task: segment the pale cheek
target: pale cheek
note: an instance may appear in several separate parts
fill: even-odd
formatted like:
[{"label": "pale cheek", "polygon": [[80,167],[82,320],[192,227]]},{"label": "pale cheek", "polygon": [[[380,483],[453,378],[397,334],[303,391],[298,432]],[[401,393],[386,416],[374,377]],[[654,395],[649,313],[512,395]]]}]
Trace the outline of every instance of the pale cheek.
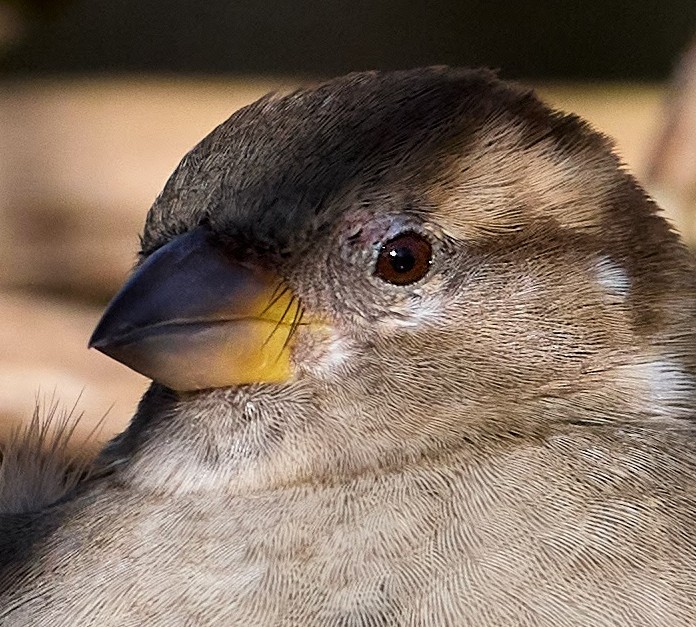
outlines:
[{"label": "pale cheek", "polygon": [[315,336],[304,344],[298,357],[298,367],[313,376],[323,380],[338,380],[349,369],[359,351],[353,340],[341,335],[334,329],[328,329],[319,336]]},{"label": "pale cheek", "polygon": [[628,382],[632,381],[637,390],[636,399],[641,399],[644,405],[652,415],[674,415],[675,410],[682,409],[687,416],[693,413],[692,404],[696,391],[696,382],[693,378],[677,360],[668,356],[663,356],[645,362],[623,366],[619,370]]},{"label": "pale cheek", "polygon": [[596,278],[600,285],[610,294],[624,299],[628,297],[631,287],[630,279],[624,269],[618,264],[607,257],[601,257],[597,262],[594,269]]},{"label": "pale cheek", "polygon": [[682,366],[675,360],[665,358],[645,364],[647,370],[646,375],[650,383],[650,390],[655,401],[661,404],[682,403],[692,400],[694,392],[695,382]]},{"label": "pale cheek", "polygon": [[447,322],[443,300],[441,296],[433,294],[416,299],[411,299],[390,311],[390,315],[384,317],[378,322],[379,326],[387,332],[402,329],[414,329],[426,326],[441,326]]}]

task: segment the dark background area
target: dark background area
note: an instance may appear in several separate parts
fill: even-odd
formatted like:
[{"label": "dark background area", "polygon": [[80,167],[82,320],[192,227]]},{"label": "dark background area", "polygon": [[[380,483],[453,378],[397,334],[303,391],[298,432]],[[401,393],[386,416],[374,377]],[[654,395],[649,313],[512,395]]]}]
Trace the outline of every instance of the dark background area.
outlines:
[{"label": "dark background area", "polygon": [[439,0],[427,3],[404,0],[279,0],[263,2],[256,0],[105,0],[14,2],[24,19],[23,37],[0,58],[0,70],[6,74],[136,72],[207,74],[326,75],[367,68],[394,68],[427,64],[480,65],[502,68],[504,76],[538,79],[660,80],[667,78],[677,58],[696,31],[696,0],[609,0],[567,1]]}]

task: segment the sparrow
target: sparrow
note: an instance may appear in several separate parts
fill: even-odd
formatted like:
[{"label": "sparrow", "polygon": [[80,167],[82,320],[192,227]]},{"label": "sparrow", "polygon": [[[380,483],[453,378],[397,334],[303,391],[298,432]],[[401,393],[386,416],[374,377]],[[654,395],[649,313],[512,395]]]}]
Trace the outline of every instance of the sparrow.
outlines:
[{"label": "sparrow", "polygon": [[[22,506],[6,506],[0,521],[0,624],[4,626],[411,626],[666,627],[696,625],[696,266],[687,249],[613,151],[611,142],[576,116],[551,110],[527,88],[501,81],[489,71],[437,67],[405,71],[356,73],[282,95],[269,95],[233,114],[184,157],[147,215],[138,264],[95,330],[90,346],[153,379],[126,431],[106,445],[96,462]],[[26,442],[9,459],[42,459]]]}]

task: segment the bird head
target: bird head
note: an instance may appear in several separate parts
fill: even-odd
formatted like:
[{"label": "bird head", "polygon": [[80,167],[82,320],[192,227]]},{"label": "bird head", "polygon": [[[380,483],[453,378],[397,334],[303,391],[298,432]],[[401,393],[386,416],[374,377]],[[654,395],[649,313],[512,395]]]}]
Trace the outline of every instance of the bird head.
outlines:
[{"label": "bird head", "polygon": [[171,469],[195,449],[200,467],[225,459],[232,477],[250,473],[274,482],[408,463],[453,447],[468,451],[478,442],[502,444],[574,425],[615,426],[628,422],[677,420],[692,414],[695,400],[694,269],[691,258],[651,201],[614,155],[610,142],[578,118],[550,110],[529,90],[502,82],[489,72],[433,68],[402,72],[353,74],[283,96],[270,95],[235,113],[185,156],[148,213],[139,264],[95,330],[91,345],[155,380],[120,446],[160,435]]}]

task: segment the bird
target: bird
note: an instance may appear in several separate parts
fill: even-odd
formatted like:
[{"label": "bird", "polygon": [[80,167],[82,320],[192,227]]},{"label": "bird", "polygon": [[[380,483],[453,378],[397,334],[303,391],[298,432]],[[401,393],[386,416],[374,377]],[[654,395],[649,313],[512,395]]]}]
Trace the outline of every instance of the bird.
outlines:
[{"label": "bird", "polygon": [[[440,67],[355,73],[264,97],[236,112],[186,154],[147,214],[135,270],[107,307],[89,345],[152,379],[128,427],[91,462],[17,506],[8,498],[0,520],[0,626],[375,626],[668,627],[696,625],[696,271],[695,260],[605,137],[576,115],[553,110],[525,86],[503,80],[489,70]],[[55,455],[20,437],[7,464]],[[45,474],[61,468],[44,460]]]}]

